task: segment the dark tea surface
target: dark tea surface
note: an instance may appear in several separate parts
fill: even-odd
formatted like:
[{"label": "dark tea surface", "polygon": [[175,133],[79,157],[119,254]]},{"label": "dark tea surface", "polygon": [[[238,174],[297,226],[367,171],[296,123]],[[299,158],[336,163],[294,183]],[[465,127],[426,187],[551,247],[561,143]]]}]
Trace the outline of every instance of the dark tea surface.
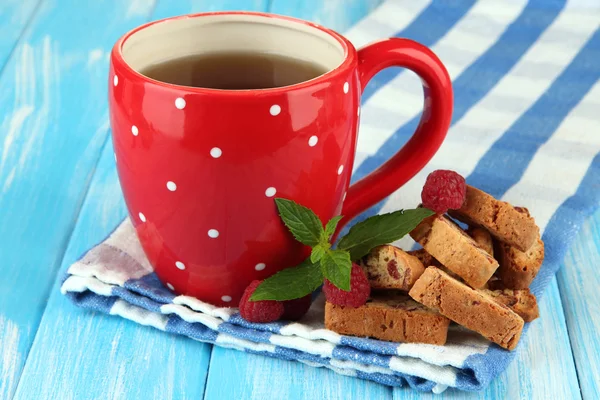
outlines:
[{"label": "dark tea surface", "polygon": [[140,71],[143,75],[159,81],[178,85],[208,88],[233,90],[273,88],[291,85],[312,79],[327,72],[326,68],[318,64],[281,55],[250,52],[224,52],[216,53],[197,54],[171,60],[151,66]]}]

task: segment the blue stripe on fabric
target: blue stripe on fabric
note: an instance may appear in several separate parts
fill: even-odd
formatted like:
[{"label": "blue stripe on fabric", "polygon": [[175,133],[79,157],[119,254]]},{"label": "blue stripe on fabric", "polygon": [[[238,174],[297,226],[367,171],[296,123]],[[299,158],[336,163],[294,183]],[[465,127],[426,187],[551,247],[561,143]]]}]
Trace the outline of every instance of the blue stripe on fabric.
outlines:
[{"label": "blue stripe on fabric", "polygon": [[339,345],[344,346],[349,346],[349,347],[365,351],[373,352],[377,352],[382,354],[393,355],[397,355],[398,343],[389,342],[366,338],[345,336],[341,336]]},{"label": "blue stripe on fabric", "polygon": [[258,343],[270,343],[269,339],[271,338],[272,334],[271,332],[261,330],[253,329],[249,329],[245,327],[237,325],[232,324],[227,322],[222,322],[218,327],[218,331],[224,333],[228,334],[232,336]]},{"label": "blue stripe on fabric", "polygon": [[110,311],[118,298],[114,296],[109,297],[101,296],[93,292],[87,290],[83,292],[68,292],[64,295],[68,298],[78,306],[87,309],[102,312],[110,315]]},{"label": "blue stripe on fabric", "polygon": [[[545,0],[536,0],[528,3],[516,20],[511,23],[495,43],[460,75],[453,83],[454,96],[455,100],[452,125],[458,121],[494,87],[500,79],[509,72],[554,20],[558,17],[564,6],[564,0],[558,6],[546,9],[540,9],[540,3]],[[352,177],[353,181],[363,178],[396,153],[413,133],[419,122],[420,116],[414,118],[406,124],[399,128],[380,148],[374,155],[367,157],[356,170]],[[378,213],[383,206],[384,202],[380,202],[357,218],[356,222]]]},{"label": "blue stripe on fabric", "polygon": [[380,366],[384,368],[388,368],[391,359],[391,355],[383,355],[368,351],[361,351],[351,347],[337,345],[332,352],[332,358],[357,362],[364,364]]},{"label": "blue stripe on fabric", "polygon": [[154,272],[137,279],[130,279],[125,282],[123,286],[126,290],[145,296],[157,302],[165,304],[171,303],[176,296],[162,284],[158,277]]},{"label": "blue stripe on fabric", "polygon": [[[468,183],[485,191],[497,198],[501,198],[510,188],[520,180],[525,170],[540,147],[549,140],[563,120],[600,78],[600,69],[598,65],[600,58],[600,30],[596,30],[594,34],[579,52],[575,58],[554,82],[551,86],[503,135],[486,153],[479,161],[474,171],[467,179]],[[502,171],[500,177],[497,171]]]},{"label": "blue stripe on fabric", "polygon": [[[417,40],[424,45],[430,47],[447,34],[457,22],[461,20],[464,16],[471,8],[475,4],[475,0],[465,0],[453,3],[433,1],[426,9],[424,9],[407,27],[393,35],[396,37],[408,38]],[[387,68],[373,77],[363,92],[361,100],[364,104],[375,92],[388,83],[403,71],[401,68]]]},{"label": "blue stripe on fabric", "polygon": [[174,314],[170,315],[166,326],[165,331],[176,334],[184,335],[199,341],[214,343],[218,336],[218,332],[215,331],[200,323],[191,323],[186,321]]},{"label": "blue stripe on fabric", "polygon": [[273,333],[279,333],[281,328],[291,323],[288,321],[278,321],[267,323],[255,323],[249,322],[242,318],[238,312],[229,318],[228,322],[232,324],[239,325],[249,329],[253,329],[265,331]]}]

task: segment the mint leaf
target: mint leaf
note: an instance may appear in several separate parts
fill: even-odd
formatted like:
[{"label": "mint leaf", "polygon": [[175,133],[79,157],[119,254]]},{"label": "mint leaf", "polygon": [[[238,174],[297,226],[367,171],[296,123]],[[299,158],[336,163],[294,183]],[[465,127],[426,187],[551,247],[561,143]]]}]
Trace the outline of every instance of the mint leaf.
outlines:
[{"label": "mint leaf", "polygon": [[387,214],[377,215],[369,218],[353,226],[348,233],[339,242],[337,248],[343,250],[349,251],[352,260],[357,260],[364,256],[373,248],[380,245],[391,243],[403,237],[411,231],[424,219],[434,214],[434,212],[426,208],[416,208],[418,209],[401,210]]},{"label": "mint leaf", "polygon": [[323,256],[320,262],[323,274],[326,278],[338,288],[346,291],[350,291],[350,279],[352,264],[349,252],[342,250],[328,250]]},{"label": "mint leaf", "polygon": [[312,248],[312,251],[310,257],[310,261],[313,263],[318,263],[323,256],[329,248],[330,246],[327,242],[325,245],[321,244],[319,244]]},{"label": "mint leaf", "polygon": [[251,301],[268,300],[276,300],[281,301],[294,299],[303,297],[311,293],[319,287],[323,282],[323,277],[319,263],[314,264],[307,259],[295,267],[285,269],[266,279],[259,285],[251,297]]},{"label": "mint leaf", "polygon": [[326,241],[329,242],[336,229],[339,222],[343,217],[342,215],[334,217],[332,219],[328,221],[326,225],[325,230]]},{"label": "mint leaf", "polygon": [[296,239],[300,242],[311,247],[319,244],[322,235],[324,231],[321,222],[312,210],[298,204],[291,200],[276,197],[275,201],[280,215],[284,223]]}]

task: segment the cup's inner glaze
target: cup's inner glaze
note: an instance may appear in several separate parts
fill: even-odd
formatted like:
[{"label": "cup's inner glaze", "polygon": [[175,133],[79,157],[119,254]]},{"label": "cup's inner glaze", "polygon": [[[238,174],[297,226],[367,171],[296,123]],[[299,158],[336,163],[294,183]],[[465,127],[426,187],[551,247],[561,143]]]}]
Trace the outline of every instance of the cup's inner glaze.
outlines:
[{"label": "cup's inner glaze", "polygon": [[196,18],[192,16],[161,21],[131,34],[122,45],[123,60],[138,73],[151,66],[175,59],[203,53],[218,53],[251,52],[277,54],[321,65],[328,71],[332,70],[341,65],[348,53],[345,44],[326,32],[308,24],[286,19],[269,16],[245,14],[215,14]]}]

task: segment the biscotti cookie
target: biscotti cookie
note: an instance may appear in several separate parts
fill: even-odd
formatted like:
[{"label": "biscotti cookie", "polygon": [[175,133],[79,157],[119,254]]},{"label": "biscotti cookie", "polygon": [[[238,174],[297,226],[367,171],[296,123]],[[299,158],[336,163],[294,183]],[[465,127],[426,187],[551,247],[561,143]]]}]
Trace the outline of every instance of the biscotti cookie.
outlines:
[{"label": "biscotti cookie", "polygon": [[498,275],[505,287],[512,289],[523,289],[528,288],[538,272],[543,262],[545,250],[543,240],[538,236],[534,244],[525,253],[516,248],[504,243],[498,242],[496,244],[495,253],[500,266],[498,270]]},{"label": "biscotti cookie", "polygon": [[444,216],[432,216],[422,221],[410,234],[413,239],[422,245],[424,249],[448,269],[459,276],[467,283],[475,288],[482,288],[498,267],[498,262],[484,250],[456,224]]},{"label": "biscotti cookie", "polygon": [[325,327],[340,334],[365,337],[370,337],[388,341],[418,343],[424,343],[442,345],[446,342],[448,328],[450,321],[445,317],[416,302],[406,295],[395,292],[375,295],[363,306],[356,308],[345,307],[326,302],[325,309]]},{"label": "biscotti cookie", "polygon": [[437,268],[433,267],[428,267],[415,284],[409,293],[412,298],[463,326],[479,333],[488,339],[509,350],[513,350],[518,343],[524,324],[523,319],[509,308],[503,304],[496,302],[489,296],[479,291],[475,290],[456,280]]},{"label": "biscotti cookie", "polygon": [[367,276],[372,289],[395,289],[408,291],[423,272],[425,268],[419,259],[392,245],[383,245],[375,248],[361,260],[360,264]]},{"label": "biscotti cookie", "polygon": [[522,251],[528,250],[534,243],[539,233],[539,230],[533,218],[526,213],[521,212],[523,209],[516,208],[508,203],[496,199],[490,195],[482,191],[471,186],[467,185],[465,201],[459,210],[450,210],[448,214],[470,225],[477,225],[486,229],[496,238],[517,248]]},{"label": "biscotti cookie", "polygon": [[480,247],[493,257],[494,255],[494,244],[493,239],[490,233],[485,229],[478,227],[470,227],[466,232]]},{"label": "biscotti cookie", "polygon": [[539,311],[536,298],[529,289],[514,290],[510,289],[496,290],[489,290],[483,289],[482,292],[492,298],[497,302],[501,303],[507,306],[516,313],[523,318],[524,322],[530,322],[539,317]]},{"label": "biscotti cookie", "polygon": [[408,251],[407,253],[419,259],[425,268],[429,266],[441,266],[441,263],[438,261],[430,254],[424,249],[420,249],[416,250]]}]

